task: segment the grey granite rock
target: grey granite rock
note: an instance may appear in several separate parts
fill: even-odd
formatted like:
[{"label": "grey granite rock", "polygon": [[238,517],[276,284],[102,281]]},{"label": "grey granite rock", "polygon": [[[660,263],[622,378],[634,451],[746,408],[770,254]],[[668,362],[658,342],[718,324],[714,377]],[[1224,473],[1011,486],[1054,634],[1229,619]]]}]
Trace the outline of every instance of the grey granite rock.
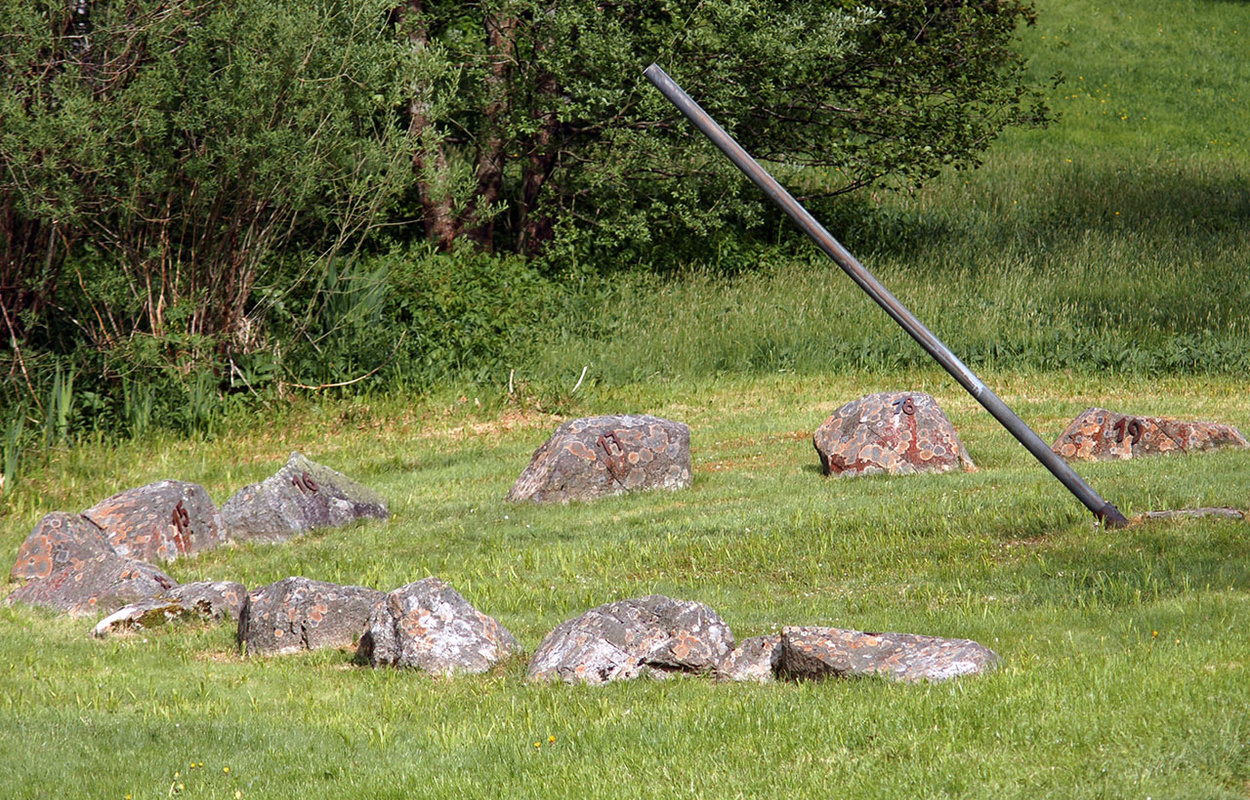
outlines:
[{"label": "grey granite rock", "polygon": [[645,674],[660,677],[674,673],[711,673],[735,647],[729,626],[709,607],[701,603],[653,595],[606,604],[561,624],[543,640],[530,662],[528,677],[532,680],[559,680],[571,683],[601,684],[609,681],[633,679]]},{"label": "grey granite rock", "polygon": [[829,677],[854,677],[877,676],[902,682],[938,681],[985,671],[996,665],[1000,659],[994,652],[971,640],[896,633],[871,633],[823,627],[786,627],[782,631],[778,672],[780,676],[797,679],[819,679]]},{"label": "grey granite rock", "polygon": [[357,659],[375,667],[390,666],[416,669],[439,675],[484,672],[521,648],[516,638],[493,618],[479,612],[453,588],[437,578],[427,578],[392,591],[371,612],[366,633],[361,638]]},{"label": "grey granite rock", "polygon": [[746,681],[766,683],[774,680],[779,659],[781,639],[779,634],[752,637],[744,640],[716,667],[715,676],[722,680],[742,682]]},{"label": "grey granite rock", "polygon": [[971,470],[975,468],[950,420],[931,396],[920,393],[881,393],[860,398],[837,409],[815,432],[813,442],[826,475],[847,477],[870,474],[906,475],[922,472],[944,472],[956,469]]},{"label": "grey granite rock", "polygon": [[64,512],[53,512],[44,516],[20,547],[10,577],[15,580],[34,580],[47,578],[54,572],[71,567],[80,572],[91,561],[104,554],[116,554],[99,527],[83,516]]},{"label": "grey granite rock", "polygon": [[221,515],[205,489],[197,484],[171,480],[166,480],[118,493],[81,513],[102,530],[107,541],[119,555],[153,563],[172,561],[179,557],[213,549],[225,543],[225,533]]},{"label": "grey granite rock", "polygon": [[365,632],[372,609],[386,598],[385,592],[359,586],[345,586],[299,577],[290,577],[251,591],[244,601],[239,620],[239,641],[246,654],[279,655],[324,648],[354,646]]},{"label": "grey granite rock", "polygon": [[237,620],[247,593],[246,587],[236,582],[223,581],[219,582],[196,582],[178,585],[155,597],[123,607],[99,622],[91,632],[95,637],[103,637],[119,633],[136,632],[154,628],[174,619],[196,618],[208,621]]},{"label": "grey granite rock", "polygon": [[690,430],[685,424],[645,415],[611,415],[572,420],[561,425],[547,442],[539,448],[508,494],[507,500],[514,502],[530,501],[539,503],[589,500],[638,490],[687,488],[691,482]]},{"label": "grey granite rock", "polygon": [[389,513],[385,500],[378,494],[328,467],[315,463],[296,451],[276,474],[260,483],[247,486],[235,493],[222,507],[221,513],[229,538],[236,540],[282,541],[305,531],[342,526],[361,519],[387,519]]},{"label": "grey granite rock", "polygon": [[175,581],[155,566],[108,551],[86,559],[76,560],[44,577],[30,582],[12,592],[6,600],[6,604],[21,603],[51,608],[77,616],[108,614],[124,606],[156,597],[177,585]]},{"label": "grey granite rock", "polygon": [[1228,448],[1244,449],[1250,446],[1243,434],[1231,426],[1213,422],[1189,422],[1157,417],[1127,415],[1100,408],[1088,408],[1068,425],[1052,446],[1053,451],[1067,460],[1104,460],[1127,459],[1174,453],[1187,453]]}]

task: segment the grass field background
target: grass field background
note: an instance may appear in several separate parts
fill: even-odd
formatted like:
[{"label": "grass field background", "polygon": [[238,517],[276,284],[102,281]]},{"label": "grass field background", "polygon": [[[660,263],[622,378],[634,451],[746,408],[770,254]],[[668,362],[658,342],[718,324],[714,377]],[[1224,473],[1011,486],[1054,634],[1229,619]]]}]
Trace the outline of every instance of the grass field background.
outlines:
[{"label": "grass field background", "polygon": [[[590,688],[525,684],[523,656],[484,676],[449,679],[355,666],[347,650],[263,660],[239,656],[232,626],[177,625],[137,637],[91,640],[91,623],[20,607],[0,608],[0,795],[22,798],[557,797],[990,797],[1241,798],[1250,794],[1250,556],[1246,524],[1204,519],[1105,531],[986,414],[827,263],[796,253],[749,274],[625,275],[615,296],[570,297],[537,361],[518,366],[514,395],[490,386],[278,406],[261,420],[229,420],[208,440],[161,438],[55,449],[23,478],[0,515],[0,550],[10,558],[44,512],[82,509],[116,491],[169,477],[201,483],[220,504],[240,486],[268,477],[296,449],[383,492],[394,517],[278,544],[228,548],[170,565],[177,580],[234,579],[253,587],[292,575],[389,589],[436,574],[516,634],[529,653],[557,623],[604,602],[656,592],[709,603],[742,639],[797,623],[975,638],[1003,656],[1003,667],[988,676],[917,687],[867,681],[737,686],[685,679]],[[919,193],[879,195],[880,214],[839,237],[1048,441],[1086,406],[1219,421],[1250,431],[1248,180],[1250,4],[1242,2],[1043,2],[1021,42],[1040,74],[1065,73],[1052,98],[1064,117],[1049,129],[1007,135],[977,172],[947,175]],[[690,424],[695,475],[692,489],[550,508],[504,504],[506,490],[561,418],[607,412],[648,412]],[[810,433],[842,402],[879,390],[929,391],[951,415],[980,471],[940,476],[827,480],[820,475]],[[1092,485],[1126,512],[1204,505],[1250,506],[1250,451],[1079,467]],[[650,314],[612,313],[643,290]]]}]

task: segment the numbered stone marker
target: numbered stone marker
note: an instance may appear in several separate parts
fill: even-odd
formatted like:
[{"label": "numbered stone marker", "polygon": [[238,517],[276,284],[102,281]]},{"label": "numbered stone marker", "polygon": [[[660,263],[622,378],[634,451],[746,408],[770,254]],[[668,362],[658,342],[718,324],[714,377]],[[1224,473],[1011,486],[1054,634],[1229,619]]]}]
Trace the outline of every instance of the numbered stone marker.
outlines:
[{"label": "numbered stone marker", "polygon": [[1127,459],[1146,456],[1212,450],[1228,447],[1247,448],[1250,444],[1238,430],[1230,426],[1211,422],[1187,422],[1155,417],[1126,415],[1099,408],[1090,408],[1083,412],[1069,424],[1052,446],[1055,453],[1067,460],[1100,460]]},{"label": "numbered stone marker", "polygon": [[687,488],[691,480],[690,430],[685,424],[645,415],[610,415],[572,420],[561,425],[547,442],[539,448],[508,494],[508,501],[559,502],[589,500],[636,490]]},{"label": "numbered stone marker", "polygon": [[846,404],[833,413],[815,432],[813,441],[826,475],[853,476],[872,474],[906,475],[922,472],[944,472],[958,468],[972,472],[975,467],[949,419],[932,396],[921,393],[881,393],[864,397]]},{"label": "numbered stone marker", "polygon": [[152,563],[173,561],[179,557],[213,549],[225,543],[225,533],[221,515],[205,489],[197,484],[171,480],[165,480],[119,493],[82,512],[83,516],[101,529],[109,543],[119,555]]},{"label": "numbered stone marker", "polygon": [[238,541],[253,540],[279,542],[306,531],[341,526],[363,518],[386,519],[389,515],[385,500],[378,494],[330,468],[312,461],[296,451],[278,472],[261,483],[249,485],[235,493],[223,506],[221,512],[229,536]]}]

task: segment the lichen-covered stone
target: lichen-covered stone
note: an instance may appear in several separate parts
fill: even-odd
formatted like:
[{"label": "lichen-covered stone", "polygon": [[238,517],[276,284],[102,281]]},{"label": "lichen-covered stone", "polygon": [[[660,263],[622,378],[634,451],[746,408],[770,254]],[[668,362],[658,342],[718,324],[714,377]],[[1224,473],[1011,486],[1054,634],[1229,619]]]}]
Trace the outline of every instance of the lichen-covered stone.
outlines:
[{"label": "lichen-covered stone", "polygon": [[778,675],[794,679],[820,679],[828,677],[858,677],[877,676],[902,682],[940,681],[960,676],[984,672],[997,664],[1000,659],[994,652],[971,640],[895,633],[871,633],[823,627],[788,627],[783,629],[778,664]]},{"label": "lichen-covered stone", "polygon": [[168,480],[120,492],[81,513],[102,530],[107,541],[119,555],[153,563],[172,561],[181,556],[194,554],[218,547],[225,542],[224,527],[218,510],[205,489],[197,484]]},{"label": "lichen-covered stone", "polygon": [[64,512],[53,512],[44,516],[20,547],[10,577],[14,580],[34,580],[47,578],[54,572],[68,568],[81,571],[88,563],[103,554],[115,554],[113,548],[108,543],[99,527],[81,515]]},{"label": "lichen-covered stone", "polygon": [[141,631],[162,625],[173,619],[196,618],[208,621],[238,620],[247,591],[245,585],[235,582],[221,581],[217,582],[196,582],[178,585],[155,597],[125,606],[99,622],[92,631],[94,636],[103,637],[118,633]]},{"label": "lichen-covered stone", "polygon": [[924,472],[944,472],[959,468],[970,471],[975,467],[949,419],[931,395],[919,393],[880,393],[857,399],[836,410],[815,432],[813,441],[826,475],[846,477],[873,474],[903,475]]},{"label": "lichen-covered stone", "polygon": [[532,680],[595,684],[636,678],[644,674],[660,677],[675,673],[711,673],[734,650],[734,641],[728,625],[709,607],[701,603],[653,595],[606,604],[561,624],[543,640],[530,662],[528,676]]},{"label": "lichen-covered stone", "polygon": [[691,482],[690,430],[685,424],[646,415],[609,415],[572,420],[561,425],[547,442],[534,453],[530,463],[515,483],[507,497],[512,502],[531,501],[540,503],[595,499],[637,490],[687,488]]},{"label": "lichen-covered stone", "polygon": [[239,641],[246,654],[280,655],[324,648],[355,646],[365,632],[373,608],[386,598],[385,592],[359,586],[346,586],[298,577],[289,577],[253,590],[244,601],[239,620]]},{"label": "lichen-covered stone", "polygon": [[236,540],[283,541],[297,534],[316,529],[339,527],[361,519],[387,519],[389,513],[385,500],[378,494],[328,467],[318,464],[295,451],[277,473],[260,483],[247,486],[235,493],[222,507],[221,513],[229,538]]},{"label": "lichen-covered stone", "polygon": [[722,662],[715,670],[716,677],[722,680],[743,682],[748,681],[765,683],[774,681],[780,654],[781,636],[776,634],[752,637],[742,641]]},{"label": "lichen-covered stone", "polygon": [[1102,460],[1125,459],[1164,454],[1214,450],[1227,447],[1240,448],[1250,447],[1244,435],[1232,426],[1211,422],[1188,422],[1156,417],[1127,415],[1096,407],[1085,410],[1068,425],[1052,446],[1053,451],[1066,460]]},{"label": "lichen-covered stone", "polygon": [[6,604],[21,603],[51,608],[77,616],[108,614],[124,606],[158,596],[177,585],[175,581],[153,565],[107,551],[82,560],[75,559],[71,563],[13,591],[6,600]]},{"label": "lichen-covered stone", "polygon": [[453,588],[437,578],[427,578],[392,591],[371,612],[366,633],[361,638],[357,659],[375,667],[390,666],[416,669],[439,675],[484,672],[521,648],[516,638],[495,619],[479,612]]}]

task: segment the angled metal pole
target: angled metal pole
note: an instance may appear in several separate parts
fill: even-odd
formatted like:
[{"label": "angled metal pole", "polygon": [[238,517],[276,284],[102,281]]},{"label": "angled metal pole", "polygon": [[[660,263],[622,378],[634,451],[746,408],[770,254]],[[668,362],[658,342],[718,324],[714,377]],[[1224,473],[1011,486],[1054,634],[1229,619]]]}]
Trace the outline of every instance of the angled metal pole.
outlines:
[{"label": "angled metal pole", "polygon": [[989,388],[900,302],[796,200],[657,65],[653,64],[643,72],[656,88],[671,102],[777,205],[879,305],[949,373],[1048,470],[1107,527],[1125,526],[1128,521],[1114,505],[1099,495]]}]

